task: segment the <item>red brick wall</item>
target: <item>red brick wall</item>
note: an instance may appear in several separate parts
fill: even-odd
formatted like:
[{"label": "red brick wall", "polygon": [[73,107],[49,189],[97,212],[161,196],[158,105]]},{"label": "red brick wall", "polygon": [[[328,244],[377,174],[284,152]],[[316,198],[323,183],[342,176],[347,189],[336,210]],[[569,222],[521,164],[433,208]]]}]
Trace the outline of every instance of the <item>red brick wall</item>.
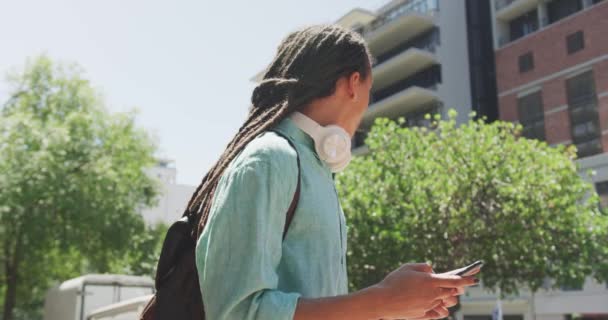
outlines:
[{"label": "red brick wall", "polygon": [[[519,39],[503,48],[496,51],[496,65],[498,93],[517,87],[567,68],[584,62],[594,58],[608,54],[608,2],[604,2],[564,19],[526,37]],[[566,36],[580,30],[584,30],[585,49],[570,55],[567,53],[566,42]],[[520,56],[530,51],[534,53],[534,69],[524,73],[519,72],[518,62]]]},{"label": "red brick wall", "polygon": [[515,121],[519,118],[518,114],[517,105],[517,98],[515,94],[514,94],[503,97],[499,97],[499,119],[507,121]]},{"label": "red brick wall", "polygon": [[566,141],[571,139],[571,133],[569,115],[568,110],[564,109],[557,112],[545,115],[545,127],[546,143],[552,144]]},{"label": "red brick wall", "polygon": [[567,94],[565,80],[563,77],[560,77],[543,83],[541,87],[542,89],[543,103],[545,112],[549,111],[562,106],[567,105]]},{"label": "red brick wall", "polygon": [[[547,27],[539,32],[532,34],[496,51],[496,64],[500,119],[507,121],[514,121],[518,120],[517,101],[517,92],[500,96],[501,93],[528,84],[533,81],[549,76],[567,68],[583,63],[592,59],[608,55],[608,0],[587,10],[574,15]],[[567,106],[566,83],[566,75],[540,83],[545,113],[545,124],[546,140],[550,144],[571,140],[570,123],[568,111],[562,107]],[[597,63],[592,66],[596,84],[596,91],[598,95],[608,95],[608,59]],[[566,36],[580,30],[584,30],[585,49],[568,56],[566,45]],[[520,74],[518,64],[519,56],[530,51],[534,53],[534,70]],[[599,99],[598,108],[601,126],[604,131],[608,130],[608,96]],[[608,132],[603,137],[604,150],[608,150]],[[564,110],[555,111],[556,107]]]},{"label": "red brick wall", "polygon": [[[594,65],[594,74],[596,82],[596,90],[598,94],[604,92],[608,92],[608,59]],[[608,33],[605,40],[608,44]]]}]

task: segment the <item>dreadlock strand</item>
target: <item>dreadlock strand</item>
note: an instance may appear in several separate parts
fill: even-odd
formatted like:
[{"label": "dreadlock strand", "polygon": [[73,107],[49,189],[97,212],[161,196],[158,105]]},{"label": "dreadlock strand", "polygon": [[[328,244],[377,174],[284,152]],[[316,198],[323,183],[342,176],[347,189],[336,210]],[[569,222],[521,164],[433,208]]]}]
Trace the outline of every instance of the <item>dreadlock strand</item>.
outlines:
[{"label": "dreadlock strand", "polygon": [[[259,121],[260,125],[243,137],[241,143],[237,144],[226,156],[222,162],[220,171],[226,170],[225,169],[245,146],[261,133],[265,131],[269,128],[277,124],[280,120],[286,116],[288,111],[287,104],[282,104],[275,114],[269,113],[265,113],[271,115],[271,118],[266,121]],[[210,210],[211,201],[205,201],[198,229],[199,236],[207,221]],[[217,178],[210,187],[206,198],[212,200],[218,183]]]},{"label": "dreadlock strand", "polygon": [[219,159],[217,163],[212,167],[206,177],[214,177],[211,179],[203,179],[203,181],[188,204],[188,208],[191,212],[193,208],[199,205],[204,200],[205,196],[210,190],[215,188],[215,184],[219,180],[219,176],[215,173],[223,171],[241,149],[240,147],[254,139],[248,133],[250,127],[256,125],[267,120],[266,114],[270,114],[272,110],[263,110],[266,112],[259,112],[252,113],[252,116],[248,118],[235,136],[228,145],[225,151],[225,156]]}]

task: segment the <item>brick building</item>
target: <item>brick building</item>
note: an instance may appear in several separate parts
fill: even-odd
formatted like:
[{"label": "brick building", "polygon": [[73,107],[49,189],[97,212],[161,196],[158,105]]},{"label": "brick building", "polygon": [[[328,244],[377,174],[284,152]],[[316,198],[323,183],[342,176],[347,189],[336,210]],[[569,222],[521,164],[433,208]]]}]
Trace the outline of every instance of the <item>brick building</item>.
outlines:
[{"label": "brick building", "polygon": [[498,0],[493,2],[495,56],[500,119],[519,122],[524,128],[524,134],[528,137],[543,140],[552,145],[559,144],[576,144],[582,169],[594,169],[598,174],[592,179],[604,203],[608,206],[608,1],[594,0],[558,0],[550,1]]},{"label": "brick building", "polygon": [[[551,145],[576,145],[582,172],[592,168],[597,174],[591,178],[604,204],[608,206],[608,1],[596,0],[492,0],[492,29],[495,53],[495,63],[499,119],[520,123],[524,129],[523,133],[526,137],[542,140]],[[557,290],[544,289],[534,294],[524,290],[520,296],[503,302],[505,318],[556,320],[577,318],[588,319],[608,319],[608,285],[588,278],[582,287]],[[491,299],[482,292],[474,290],[469,297],[463,299],[463,311],[466,318],[481,320],[491,309]]]}]

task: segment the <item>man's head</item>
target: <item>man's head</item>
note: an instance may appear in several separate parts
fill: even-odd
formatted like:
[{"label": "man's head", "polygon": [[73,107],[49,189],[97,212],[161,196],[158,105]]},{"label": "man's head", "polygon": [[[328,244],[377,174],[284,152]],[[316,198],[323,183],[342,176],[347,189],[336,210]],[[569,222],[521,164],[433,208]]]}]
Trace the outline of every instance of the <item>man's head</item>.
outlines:
[{"label": "man's head", "polygon": [[347,130],[354,132],[369,102],[369,94],[372,82],[371,69],[371,55],[367,46],[359,34],[336,25],[319,25],[302,29],[289,34],[278,47],[277,54],[265,73],[262,81],[254,91],[252,98],[253,108],[265,108],[282,104],[291,111],[297,110],[306,112],[309,108],[324,109],[316,111],[342,122],[352,123]]}]

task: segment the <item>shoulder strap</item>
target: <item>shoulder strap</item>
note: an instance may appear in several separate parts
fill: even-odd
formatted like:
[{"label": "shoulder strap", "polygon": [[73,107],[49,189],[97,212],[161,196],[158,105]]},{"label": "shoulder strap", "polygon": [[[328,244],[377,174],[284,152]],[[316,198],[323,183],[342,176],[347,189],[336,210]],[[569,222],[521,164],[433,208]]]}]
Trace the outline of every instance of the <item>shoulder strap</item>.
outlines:
[{"label": "shoulder strap", "polygon": [[301,170],[299,154],[295,146],[292,141],[283,134],[277,131],[272,131],[285,139],[290,145],[296,153],[297,164],[298,170],[298,179],[296,189],[289,208],[287,212],[286,220],[283,233],[283,241],[287,234],[290,225],[294,217],[296,208],[297,208],[300,196],[301,180]]}]

